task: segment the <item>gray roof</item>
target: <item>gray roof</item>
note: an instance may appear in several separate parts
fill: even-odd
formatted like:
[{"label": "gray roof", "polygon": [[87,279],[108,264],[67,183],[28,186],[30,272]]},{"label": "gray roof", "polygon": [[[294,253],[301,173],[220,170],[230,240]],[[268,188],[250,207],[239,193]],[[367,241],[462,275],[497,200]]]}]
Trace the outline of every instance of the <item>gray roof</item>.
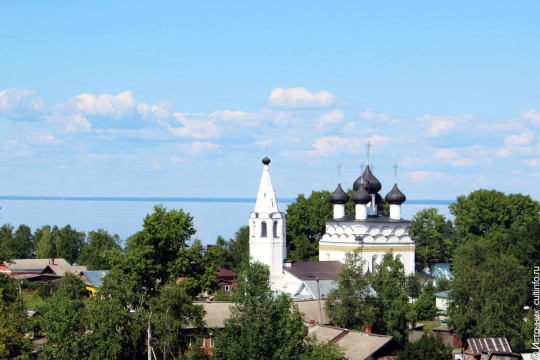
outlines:
[{"label": "gray roof", "polygon": [[[50,265],[52,259],[47,258],[43,259],[14,259],[9,262],[4,262],[4,264],[9,270],[14,271],[39,271],[43,270],[46,266]],[[71,266],[65,259],[61,258],[55,258],[54,261],[55,265]]]},{"label": "gray roof", "polygon": [[[330,290],[337,288],[336,282],[332,280],[320,280],[317,288],[317,280],[304,280],[302,283],[292,296],[293,298],[298,299],[316,299],[320,297],[325,297],[329,295]],[[311,296],[306,296],[301,294],[305,289]]]},{"label": "gray roof", "polygon": [[315,280],[317,277],[320,280],[329,280],[333,278],[338,275],[341,270],[342,266],[341,262],[337,261],[298,261],[291,263],[291,267],[284,267],[284,270],[290,273],[296,277],[301,280]]},{"label": "gray roof", "polygon": [[[207,328],[223,328],[225,319],[231,316],[231,307],[236,304],[232,302],[226,302],[214,301],[212,302],[196,302],[195,304],[202,306],[206,313],[204,319]],[[309,323],[312,319],[319,323],[321,315],[319,311],[323,312],[322,313],[322,318],[324,323],[328,323],[329,321],[324,309],[324,300],[321,300],[320,304],[321,308],[319,309],[319,301],[294,301],[293,304],[297,305],[299,309],[304,315],[304,322]],[[184,328],[192,328],[189,325]]]},{"label": "gray roof", "polygon": [[506,338],[471,338],[467,340],[470,350],[465,352],[475,354],[480,354],[484,351],[488,350],[501,352],[512,353],[510,346]]},{"label": "gray roof", "polygon": [[62,265],[56,263],[56,260],[54,265],[47,265],[40,274],[44,275],[48,275],[63,276],[67,273],[77,274],[83,271],[84,271],[88,270],[86,266],[73,266],[68,264],[66,265],[62,264]]},{"label": "gray roof", "polygon": [[88,271],[90,270],[86,270],[81,272],[89,280],[89,284],[87,285],[97,286],[101,286],[102,284],[102,278],[106,276],[109,272],[109,270],[96,270]]},{"label": "gray roof", "polygon": [[322,341],[325,342],[334,340],[345,352],[345,358],[352,360],[356,359],[361,360],[367,359],[388,343],[394,341],[398,347],[402,346],[391,336],[371,334],[326,326],[316,326],[310,329],[310,335],[315,335],[318,341]]},{"label": "gray roof", "polygon": [[448,298],[448,297],[451,292],[451,290],[447,290],[442,292],[436,293],[435,292],[434,296],[442,298]]}]

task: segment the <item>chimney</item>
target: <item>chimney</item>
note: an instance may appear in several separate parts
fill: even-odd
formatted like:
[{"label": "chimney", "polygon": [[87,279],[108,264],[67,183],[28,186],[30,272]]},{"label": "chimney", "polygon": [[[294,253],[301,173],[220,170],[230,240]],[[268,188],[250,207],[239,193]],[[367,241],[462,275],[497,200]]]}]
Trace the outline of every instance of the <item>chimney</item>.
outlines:
[{"label": "chimney", "polygon": [[55,263],[55,259],[53,258],[51,258],[51,265],[54,265]]},{"label": "chimney", "polygon": [[314,327],[316,322],[314,321],[316,320],[310,320],[309,326],[312,327]]},{"label": "chimney", "polygon": [[370,325],[366,325],[366,329],[365,332],[369,334],[371,334],[372,330],[371,332],[372,326]]}]

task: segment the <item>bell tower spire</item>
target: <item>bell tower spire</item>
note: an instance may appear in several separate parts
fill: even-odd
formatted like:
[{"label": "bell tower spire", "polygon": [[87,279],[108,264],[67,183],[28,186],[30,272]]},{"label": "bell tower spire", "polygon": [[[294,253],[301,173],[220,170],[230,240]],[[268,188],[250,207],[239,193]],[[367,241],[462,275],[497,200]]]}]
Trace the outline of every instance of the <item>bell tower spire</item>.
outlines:
[{"label": "bell tower spire", "polygon": [[252,262],[259,262],[270,267],[270,278],[283,275],[283,263],[286,257],[286,236],[285,217],[284,213],[280,212],[277,202],[276,194],[271,181],[269,168],[270,160],[267,155],[262,161],[264,166],[256,201],[255,208],[251,215],[249,220],[250,238],[250,257]]}]

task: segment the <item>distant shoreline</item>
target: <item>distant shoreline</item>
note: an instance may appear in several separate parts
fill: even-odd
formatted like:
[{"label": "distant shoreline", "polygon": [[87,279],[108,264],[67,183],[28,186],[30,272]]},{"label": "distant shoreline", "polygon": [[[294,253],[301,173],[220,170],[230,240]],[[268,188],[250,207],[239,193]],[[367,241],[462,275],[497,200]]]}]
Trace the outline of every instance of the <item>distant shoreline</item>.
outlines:
[{"label": "distant shoreline", "polygon": [[[231,198],[197,197],[71,197],[49,196],[0,196],[0,200],[29,200],[78,201],[124,201],[128,202],[132,201],[137,202],[196,202],[231,203],[254,203],[257,198]],[[434,205],[448,205],[454,202],[454,200],[407,200],[407,203],[411,204]],[[278,203],[293,203],[296,198],[278,198]]]}]

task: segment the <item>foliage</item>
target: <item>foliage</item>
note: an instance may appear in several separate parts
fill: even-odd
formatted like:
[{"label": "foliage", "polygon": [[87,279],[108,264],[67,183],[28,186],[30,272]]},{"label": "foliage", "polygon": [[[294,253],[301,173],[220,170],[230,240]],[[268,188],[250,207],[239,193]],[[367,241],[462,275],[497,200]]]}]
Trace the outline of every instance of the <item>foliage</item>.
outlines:
[{"label": "foliage", "polygon": [[186,325],[190,325],[196,329],[202,329],[203,325],[204,309],[199,305],[194,305],[191,298],[182,287],[175,284],[164,286],[159,297],[152,299],[150,308],[152,312],[151,319],[153,327],[151,336],[157,339],[154,349],[159,357],[160,354],[165,358],[168,354],[175,356],[181,356],[188,348],[185,338],[182,334],[182,330]]},{"label": "foliage", "polygon": [[35,249],[36,258],[64,258],[67,262],[71,264],[76,262],[80,254],[82,248],[85,241],[86,237],[84,232],[79,232],[70,225],[67,225],[62,228],[55,226],[51,228],[48,224],[36,230],[34,236],[36,251]]},{"label": "foliage", "polygon": [[437,314],[436,299],[433,293],[422,293],[413,306],[419,320],[432,320]]},{"label": "foliage", "polygon": [[304,360],[320,359],[321,360],[345,360],[345,353],[343,349],[339,346],[337,342],[329,340],[326,342],[318,342],[314,335],[307,340],[307,346],[305,352],[299,356],[299,359]]},{"label": "foliage", "polygon": [[416,299],[420,296],[424,287],[424,280],[416,273],[415,273],[408,275],[406,278],[406,283],[405,288],[407,293],[411,298]]},{"label": "foliage", "polygon": [[[284,294],[276,295],[269,288],[269,269],[265,266],[256,262],[239,275],[241,279],[236,296],[237,303],[231,310],[231,316],[225,320],[225,328],[216,338],[215,356],[219,359],[277,359],[308,358],[303,356],[312,353],[325,351],[330,353],[332,348],[316,349],[310,348],[312,343],[306,340],[308,330],[304,323],[303,316],[296,306],[292,306],[292,301],[288,295]],[[340,358],[336,356],[329,356],[330,359]]]},{"label": "foliage", "polygon": [[217,239],[216,245],[209,248],[209,251],[213,253],[216,260],[216,264],[232,271],[239,272],[249,264],[249,226],[241,226],[235,234],[234,239],[230,239],[227,241],[219,235]]},{"label": "foliage", "polygon": [[452,222],[446,220],[444,216],[438,213],[437,208],[427,208],[419,211],[413,218],[410,224],[410,230],[411,236],[416,240],[416,263],[419,267],[424,268],[428,262],[448,262],[451,256],[451,251],[452,245],[451,238],[453,230]]},{"label": "foliage", "polygon": [[45,343],[41,349],[41,353],[44,358],[64,359],[83,358],[88,356],[88,344],[85,343],[85,328],[86,322],[84,311],[84,304],[82,299],[84,292],[84,283],[78,278],[68,273],[61,281],[58,289],[49,301],[39,309],[43,316],[42,326],[43,330],[47,335],[48,342]]},{"label": "foliage", "polygon": [[368,280],[363,273],[364,262],[361,257],[361,253],[358,248],[356,251],[346,253],[344,266],[335,280],[337,283],[337,287],[329,292],[325,306],[326,312],[335,324],[351,329],[364,331],[366,325],[372,325],[374,321],[374,310],[371,304],[370,293],[370,288]]},{"label": "foliage", "polygon": [[527,274],[526,270],[513,255],[499,252],[492,246],[492,241],[480,238],[476,241],[470,241],[457,248],[454,265],[454,278],[450,295],[451,303],[449,309],[450,323],[454,325],[457,335],[463,338],[490,336],[491,337],[508,337],[513,351],[521,351],[524,346],[524,339],[531,335],[521,333],[523,318],[523,308],[526,303],[527,295]]},{"label": "foliage", "polygon": [[14,255],[13,248],[13,227],[9,224],[4,224],[0,229],[0,261],[4,261],[13,259]]},{"label": "foliage", "polygon": [[217,272],[217,268],[215,264],[215,259],[212,252],[205,252],[203,247],[200,241],[194,241],[191,247],[183,251],[181,256],[171,264],[171,273],[186,277],[180,282],[180,286],[185,290],[187,294],[194,297],[203,291],[214,292],[218,286],[216,282]]},{"label": "foliage", "polygon": [[80,265],[86,265],[89,270],[106,270],[110,269],[110,265],[106,256],[106,251],[115,249],[120,250],[121,248],[119,244],[120,240],[118,234],[111,235],[105,230],[99,229],[96,231],[89,231],[87,242],[83,244],[80,255],[77,262]]},{"label": "foliage", "polygon": [[440,333],[436,336],[431,336],[423,335],[418,341],[407,344],[402,352],[398,356],[398,360],[452,360],[452,347],[445,344]]},{"label": "foliage", "polygon": [[406,279],[402,262],[394,258],[392,253],[386,253],[383,257],[382,262],[376,265],[373,273],[370,279],[370,283],[377,295],[373,302],[374,306],[377,310],[375,323],[373,328],[374,332],[394,336],[399,342],[406,343],[408,340],[408,334],[409,330],[408,326],[409,320],[415,322],[415,314],[411,310],[405,288]]},{"label": "foliage", "polygon": [[18,294],[16,281],[6,276],[0,274],[0,323],[3,326],[0,326],[0,359],[15,358],[25,354],[29,354],[31,349],[31,344],[28,338],[22,337],[19,335],[24,333],[28,322],[23,308],[20,303]]},{"label": "foliage", "polygon": [[451,289],[452,281],[445,278],[439,278],[437,281],[437,291],[440,292],[446,291]]},{"label": "foliage", "polygon": [[527,196],[520,194],[512,194],[506,195],[499,191],[482,189],[472,192],[466,196],[459,196],[455,203],[450,204],[449,208],[451,214],[455,216],[455,226],[464,241],[471,237],[485,237],[495,233],[510,229],[514,224],[519,226],[527,223],[532,220],[538,220],[540,216],[540,204]]},{"label": "foliage", "polygon": [[299,194],[294,202],[287,207],[286,215],[287,221],[286,226],[287,248],[288,259],[296,261],[305,260],[318,260],[318,243],[325,231],[325,220],[331,218],[333,213],[332,205],[328,200],[331,192],[324,190],[320,191],[313,191],[307,199],[303,194]]}]

